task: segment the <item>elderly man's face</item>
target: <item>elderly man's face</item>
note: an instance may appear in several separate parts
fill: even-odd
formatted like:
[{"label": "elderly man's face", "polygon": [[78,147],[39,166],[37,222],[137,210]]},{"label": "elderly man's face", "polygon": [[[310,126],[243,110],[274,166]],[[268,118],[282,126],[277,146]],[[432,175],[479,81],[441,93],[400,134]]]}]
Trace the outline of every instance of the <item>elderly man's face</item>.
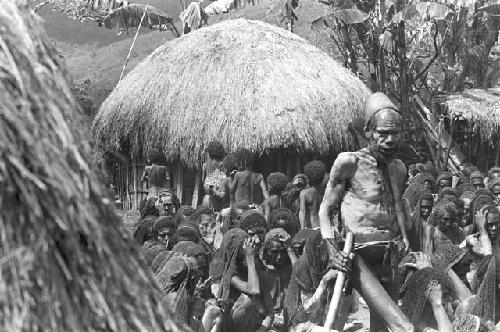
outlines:
[{"label": "elderly man's face", "polygon": [[400,115],[396,111],[389,109],[384,109],[375,114],[372,119],[375,123],[375,128],[371,133],[371,137],[372,144],[376,145],[379,152],[386,157],[394,155],[397,151],[402,137],[401,133],[402,127],[402,120]]},{"label": "elderly man's face", "polygon": [[173,197],[169,195],[165,195],[160,197],[160,204],[159,211],[160,215],[168,215],[172,216],[176,213],[173,200]]}]

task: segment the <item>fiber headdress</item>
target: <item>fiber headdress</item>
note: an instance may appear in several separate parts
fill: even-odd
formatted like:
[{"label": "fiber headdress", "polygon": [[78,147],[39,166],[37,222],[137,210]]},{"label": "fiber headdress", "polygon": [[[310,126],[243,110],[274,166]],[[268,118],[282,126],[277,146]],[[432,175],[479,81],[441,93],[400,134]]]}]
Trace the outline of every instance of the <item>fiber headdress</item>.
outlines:
[{"label": "fiber headdress", "polygon": [[175,232],[176,228],[176,225],[174,219],[170,216],[162,216],[158,218],[157,219],[153,226],[153,232],[156,236],[161,229],[166,228],[173,228]]},{"label": "fiber headdress", "polygon": [[467,314],[466,314],[455,318],[455,319],[452,324],[452,328],[453,332],[478,332],[481,325],[481,320],[478,316]]},{"label": "fiber headdress", "polygon": [[472,285],[479,285],[473,307],[470,313],[479,317],[485,320],[495,320],[495,310],[497,285],[496,282],[496,261],[494,256],[486,256],[480,262]]},{"label": "fiber headdress", "polygon": [[442,243],[432,255],[431,260],[432,266],[435,268],[440,269],[447,273],[450,269],[464,257],[467,252],[456,245],[449,243]]},{"label": "fiber headdress", "polygon": [[172,257],[173,253],[170,251],[162,251],[156,255],[153,260],[151,266],[153,273],[156,273],[160,271],[168,260]]},{"label": "fiber headdress", "polygon": [[453,290],[450,279],[448,277],[444,272],[436,268],[425,268],[414,273],[408,280],[402,301],[402,310],[412,323],[416,323],[420,318],[427,300],[427,291],[430,284],[435,281],[439,283],[444,291],[445,288],[451,292]]},{"label": "fiber headdress", "polygon": [[173,254],[174,253],[179,254],[191,257],[195,257],[201,255],[207,256],[207,252],[206,249],[202,246],[198,244],[191,241],[181,241],[175,245],[172,249]]},{"label": "fiber headdress", "polygon": [[295,243],[303,242],[305,245],[305,243],[310,237],[316,233],[316,231],[312,229],[301,229],[292,239],[292,244]]},{"label": "fiber headdress", "polygon": [[249,210],[245,212],[244,212],[242,216],[241,217],[240,226],[243,230],[247,231],[253,228],[258,227],[266,227],[267,225],[265,218],[261,213],[256,210]]},{"label": "fiber headdress", "polygon": [[230,282],[237,270],[237,260],[239,251],[248,235],[242,228],[233,228],[224,234],[220,249],[220,253],[216,260],[220,261],[218,269],[212,269],[211,274],[215,280],[221,279],[218,297],[226,301],[229,299],[230,287],[231,287]]},{"label": "fiber headdress", "polygon": [[196,276],[196,261],[192,258],[179,255],[174,255],[168,260],[160,271],[156,275],[157,280],[164,292],[166,301],[168,305],[174,312],[177,319],[186,324],[188,324],[190,317],[190,307],[189,309],[190,295],[188,289],[189,282]]},{"label": "fiber headdress", "polygon": [[[323,276],[328,271],[328,253],[326,245],[323,241],[320,230],[316,230],[306,242],[303,255],[299,258],[293,267],[292,277],[285,295],[285,309],[290,321],[290,324],[293,325],[307,321],[320,324],[323,323],[323,317],[324,310],[316,312],[311,315],[305,312],[301,304],[300,293],[301,290],[312,293],[316,290]],[[326,293],[322,299],[326,304]]]},{"label": "fiber headdress", "polygon": [[271,212],[270,219],[270,229],[277,227],[276,225],[277,221],[282,220],[287,221],[283,227],[283,228],[289,235],[293,237],[299,231],[300,225],[297,217],[290,209],[286,208],[279,208],[275,209]]},{"label": "fiber headdress", "polygon": [[284,229],[278,228],[274,228],[267,232],[265,237],[264,244],[268,242],[273,240],[285,243],[291,239],[291,237],[288,232],[287,233]]}]

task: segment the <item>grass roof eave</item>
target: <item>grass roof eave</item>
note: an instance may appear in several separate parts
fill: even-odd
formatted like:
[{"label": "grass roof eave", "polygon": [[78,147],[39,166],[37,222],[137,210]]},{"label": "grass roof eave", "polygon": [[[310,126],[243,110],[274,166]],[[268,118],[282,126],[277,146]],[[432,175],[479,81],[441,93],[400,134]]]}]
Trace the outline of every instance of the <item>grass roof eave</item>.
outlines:
[{"label": "grass roof eave", "polygon": [[455,116],[461,119],[464,119],[474,125],[474,131],[479,132],[482,140],[492,145],[498,144],[491,139],[498,134],[500,130],[500,89],[469,89],[460,94],[450,95],[444,103],[450,116]]}]

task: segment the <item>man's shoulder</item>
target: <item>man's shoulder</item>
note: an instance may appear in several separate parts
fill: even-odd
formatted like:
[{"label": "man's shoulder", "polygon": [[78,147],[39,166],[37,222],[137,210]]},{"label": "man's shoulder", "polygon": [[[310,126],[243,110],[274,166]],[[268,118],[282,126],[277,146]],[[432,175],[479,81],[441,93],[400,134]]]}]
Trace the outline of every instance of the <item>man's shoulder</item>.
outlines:
[{"label": "man's shoulder", "polygon": [[343,166],[354,165],[358,163],[359,157],[358,152],[343,152],[339,153],[336,159],[334,164],[339,166]]}]

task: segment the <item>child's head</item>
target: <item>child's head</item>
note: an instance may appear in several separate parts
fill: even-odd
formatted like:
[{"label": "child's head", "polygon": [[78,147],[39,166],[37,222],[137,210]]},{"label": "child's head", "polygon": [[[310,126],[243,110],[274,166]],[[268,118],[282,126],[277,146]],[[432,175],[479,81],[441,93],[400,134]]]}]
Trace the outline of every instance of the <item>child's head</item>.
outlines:
[{"label": "child's head", "polygon": [[148,151],[147,156],[149,164],[150,163],[157,164],[161,162],[163,158],[163,156],[161,152],[157,149],[153,148],[149,150]]},{"label": "child's head", "polygon": [[247,149],[243,148],[243,149],[238,150],[235,155],[237,161],[240,168],[240,170],[248,169],[252,167],[254,162],[254,153]]},{"label": "child's head", "polygon": [[218,161],[222,161],[225,155],[225,151],[223,146],[220,142],[216,141],[213,141],[208,144],[206,151],[210,159]]},{"label": "child's head", "polygon": [[305,165],[304,170],[305,175],[308,177],[309,183],[312,186],[317,186],[321,184],[325,176],[326,168],[324,164],[320,161],[311,161]]},{"label": "child's head", "polygon": [[228,154],[223,160],[223,168],[226,175],[229,176],[234,170],[238,170],[238,162],[234,154]]},{"label": "child's head", "polygon": [[276,172],[270,174],[267,179],[267,183],[269,192],[272,195],[277,195],[281,194],[282,191],[284,191],[289,181],[288,177],[284,174],[280,172]]}]

